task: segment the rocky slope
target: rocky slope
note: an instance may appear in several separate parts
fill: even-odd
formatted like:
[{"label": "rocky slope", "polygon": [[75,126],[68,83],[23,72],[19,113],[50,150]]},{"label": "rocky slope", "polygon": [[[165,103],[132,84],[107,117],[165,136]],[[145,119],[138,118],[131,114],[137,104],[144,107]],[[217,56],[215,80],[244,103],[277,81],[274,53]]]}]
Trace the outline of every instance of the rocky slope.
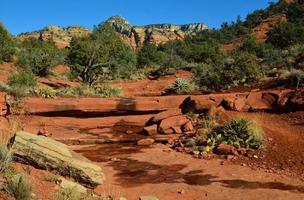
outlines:
[{"label": "rocky slope", "polygon": [[116,32],[120,34],[125,42],[131,46],[133,50],[137,50],[141,48],[144,43],[147,42],[153,43],[158,45],[159,44],[167,42],[171,40],[179,39],[183,39],[187,34],[195,34],[209,28],[207,26],[201,23],[197,23],[181,25],[167,24],[155,24],[143,26],[134,26],[130,25],[128,21],[123,18],[119,16],[114,16],[107,20],[111,25],[115,28]]},{"label": "rocky slope", "polygon": [[42,29],[42,30],[31,32],[23,33],[17,36],[17,39],[24,40],[31,38],[40,38],[43,40],[49,40],[49,39],[53,40],[58,47],[64,48],[68,46],[72,38],[72,37],[85,36],[91,33],[91,30],[88,29],[80,26],[73,26],[65,28],[63,28],[56,26],[49,26]]},{"label": "rocky slope", "polygon": [[[142,26],[134,26],[130,25],[128,21],[123,18],[119,16],[115,16],[110,18],[105,22],[109,22],[113,26],[117,33],[121,36],[125,43],[130,45],[132,49],[136,51],[141,48],[144,43],[147,42],[158,44],[164,43],[168,41],[178,39],[182,39],[188,34],[194,34],[208,28],[207,26],[201,23],[197,23],[181,25],[167,24],[158,24]],[[58,46],[63,48],[68,46],[73,36],[84,36],[92,32],[91,30],[78,26],[63,28],[55,26],[49,26],[41,30],[27,33],[23,33],[17,36],[18,39],[23,40],[27,39],[31,37],[38,38],[45,40],[52,39]]]}]

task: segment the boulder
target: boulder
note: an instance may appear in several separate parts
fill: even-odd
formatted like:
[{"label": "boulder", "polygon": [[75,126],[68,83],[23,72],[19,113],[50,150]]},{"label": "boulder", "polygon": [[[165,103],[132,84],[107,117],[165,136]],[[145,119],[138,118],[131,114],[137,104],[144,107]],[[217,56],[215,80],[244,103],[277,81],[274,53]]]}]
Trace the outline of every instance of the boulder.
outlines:
[{"label": "boulder", "polygon": [[206,95],[199,95],[197,96],[191,96],[185,99],[181,106],[183,113],[190,112],[209,112],[209,110],[213,107],[217,107],[222,101],[222,97],[221,99],[220,97],[221,101],[217,101],[210,99],[210,96]]},{"label": "boulder", "polygon": [[167,135],[174,134],[174,131],[172,127],[163,131],[163,134]]},{"label": "boulder", "polygon": [[[271,94],[267,94],[263,95],[263,93],[261,92],[251,92],[248,96],[246,100],[246,104],[249,108],[250,110],[255,111],[260,111],[271,110],[272,108],[272,104],[273,104],[275,100],[270,100],[272,99],[270,95]],[[269,102],[265,99],[267,99],[272,102]],[[264,96],[264,98],[262,97]]]},{"label": "boulder", "polygon": [[175,116],[167,118],[161,121],[160,126],[159,124],[159,128],[160,132],[164,132],[164,131],[169,129],[169,128],[178,126],[180,127],[184,125],[185,124],[190,121],[189,119],[182,115],[178,116]]},{"label": "boulder", "polygon": [[156,123],[162,120],[170,117],[182,115],[181,110],[178,108],[174,108],[176,109],[171,109],[161,112],[157,114],[152,118],[152,122]]},{"label": "boulder", "polygon": [[158,126],[156,124],[154,125],[153,125],[145,127],[144,128],[143,130],[146,134],[151,136],[152,135],[156,135],[157,133]]},{"label": "boulder", "polygon": [[150,146],[156,141],[154,139],[150,138],[145,138],[147,139],[142,139],[137,142],[137,145],[140,146]]},{"label": "boulder", "polygon": [[15,158],[19,161],[27,164],[31,164],[35,166],[40,168],[45,169],[56,172],[64,176],[68,176],[72,178],[76,181],[85,186],[90,188],[94,188],[101,184],[105,178],[101,168],[97,165],[94,164],[87,159],[77,154],[69,149],[66,145],[49,138],[43,136],[39,136],[29,133],[22,131],[16,133],[12,141],[12,149],[14,153]]}]

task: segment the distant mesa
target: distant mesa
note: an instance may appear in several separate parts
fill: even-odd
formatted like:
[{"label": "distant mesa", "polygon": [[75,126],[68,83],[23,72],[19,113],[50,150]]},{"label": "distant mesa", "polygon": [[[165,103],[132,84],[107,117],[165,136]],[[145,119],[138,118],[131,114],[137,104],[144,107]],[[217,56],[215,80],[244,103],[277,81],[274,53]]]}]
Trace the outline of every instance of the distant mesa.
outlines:
[{"label": "distant mesa", "polygon": [[[163,43],[173,40],[178,39],[182,40],[186,35],[198,33],[209,28],[206,25],[201,23],[195,23],[182,25],[168,24],[154,24],[143,26],[132,26],[127,20],[120,16],[114,16],[105,21],[109,23],[114,27],[115,31],[119,34],[125,43],[131,46],[131,48],[135,51],[139,50],[145,42],[152,43],[157,45]],[[85,36],[91,33],[92,31],[86,28],[79,26],[74,26],[63,28],[56,26],[49,26],[38,31],[23,33],[17,36],[17,39],[24,40],[32,37],[37,39],[40,38],[44,40],[53,40],[57,46],[63,48],[68,47],[72,37],[80,37]]]}]

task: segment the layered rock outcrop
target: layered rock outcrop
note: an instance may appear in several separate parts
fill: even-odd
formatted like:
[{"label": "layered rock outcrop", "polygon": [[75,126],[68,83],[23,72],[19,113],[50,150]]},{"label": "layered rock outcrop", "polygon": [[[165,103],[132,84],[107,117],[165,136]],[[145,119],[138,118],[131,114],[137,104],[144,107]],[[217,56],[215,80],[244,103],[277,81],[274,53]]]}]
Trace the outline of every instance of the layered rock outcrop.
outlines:
[{"label": "layered rock outcrop", "polygon": [[[207,26],[201,23],[197,23],[181,25],[167,24],[157,24],[142,26],[133,26],[127,21],[123,18],[119,16],[114,16],[105,21],[112,25],[117,33],[119,34],[125,43],[131,46],[134,51],[139,50],[145,42],[156,44],[156,45],[167,42],[171,40],[179,39],[183,39],[187,34],[195,34],[204,30],[208,28]],[[39,38],[43,40],[53,40],[57,46],[63,48],[68,47],[72,37],[78,37],[85,36],[91,33],[92,31],[83,27],[77,26],[72,26],[67,28],[63,28],[55,26],[49,26],[39,31],[36,31],[27,33],[23,33],[17,36],[17,39],[24,40],[32,37],[35,38]]]}]

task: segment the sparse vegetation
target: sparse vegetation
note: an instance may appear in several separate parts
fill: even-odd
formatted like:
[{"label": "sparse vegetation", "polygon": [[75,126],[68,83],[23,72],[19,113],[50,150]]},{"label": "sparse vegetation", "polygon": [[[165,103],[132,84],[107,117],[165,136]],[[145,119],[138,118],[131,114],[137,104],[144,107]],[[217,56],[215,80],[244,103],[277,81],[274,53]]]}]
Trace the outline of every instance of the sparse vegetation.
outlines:
[{"label": "sparse vegetation", "polygon": [[29,39],[31,40],[27,40],[22,43],[17,55],[17,65],[23,68],[23,69],[30,70],[34,73],[39,76],[45,76],[49,75],[51,69],[57,65],[62,64],[64,63],[65,57],[65,50],[60,49],[55,46],[54,42],[50,41],[42,41],[38,39]]},{"label": "sparse vegetation", "polygon": [[103,23],[96,27],[95,28],[93,34],[87,37],[79,38],[73,38],[71,44],[71,48],[68,57],[68,62],[75,77],[79,76],[83,82],[92,85],[100,81],[110,80],[124,78],[129,78],[132,73],[135,69],[136,61],[136,55],[132,51],[130,47],[123,43],[121,39],[115,32],[113,28],[107,23]]},{"label": "sparse vegetation", "polygon": [[62,188],[50,199],[53,200],[94,200],[94,198],[88,194],[83,194],[77,191],[77,189],[72,187],[73,188]]},{"label": "sparse vegetation", "polygon": [[0,148],[0,173],[2,173],[6,170],[7,170],[11,163],[13,159],[13,155],[12,151],[7,148],[7,144],[2,142],[1,141]]},{"label": "sparse vegetation", "polygon": [[0,63],[5,62],[12,62],[13,60],[13,56],[15,52],[15,45],[12,37],[0,21]]},{"label": "sparse vegetation", "polygon": [[179,78],[177,78],[175,82],[166,89],[166,93],[169,94],[189,94],[198,88],[194,85],[196,84],[185,79]]},{"label": "sparse vegetation", "polygon": [[266,143],[264,136],[263,130],[256,124],[251,121],[244,119],[240,118],[236,118],[231,120],[232,121],[227,122],[223,125],[219,125],[212,120],[212,124],[209,124],[205,127],[210,131],[206,134],[202,135],[197,135],[193,137],[186,140],[185,145],[187,147],[191,147],[193,151],[198,151],[206,153],[212,152],[214,150],[221,144],[228,144],[233,145],[236,149],[241,148],[261,149],[265,147]]},{"label": "sparse vegetation", "polygon": [[13,174],[10,176],[6,177],[7,180],[6,181],[5,189],[7,193],[16,199],[21,200],[28,200],[30,197],[32,193],[32,187],[24,175],[20,174],[16,173],[18,174]]}]

